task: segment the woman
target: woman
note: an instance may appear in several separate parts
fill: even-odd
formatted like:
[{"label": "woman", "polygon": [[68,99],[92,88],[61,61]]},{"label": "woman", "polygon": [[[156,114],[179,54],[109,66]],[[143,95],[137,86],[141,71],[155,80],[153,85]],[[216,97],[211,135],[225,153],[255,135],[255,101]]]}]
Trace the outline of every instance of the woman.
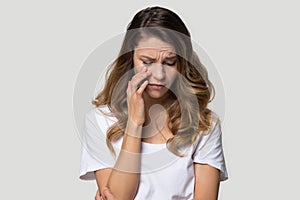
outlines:
[{"label": "woman", "polygon": [[207,108],[208,104],[212,99],[213,87],[208,78],[206,70],[199,60],[192,47],[190,34],[185,25],[178,15],[167,9],[159,7],[150,7],[138,12],[129,24],[119,55],[107,73],[106,85],[93,102],[96,107],[86,114],[85,122],[80,179],[96,179],[99,190],[96,199],[131,199],[217,199],[220,181],[228,179],[222,148],[220,121],[215,113]]}]

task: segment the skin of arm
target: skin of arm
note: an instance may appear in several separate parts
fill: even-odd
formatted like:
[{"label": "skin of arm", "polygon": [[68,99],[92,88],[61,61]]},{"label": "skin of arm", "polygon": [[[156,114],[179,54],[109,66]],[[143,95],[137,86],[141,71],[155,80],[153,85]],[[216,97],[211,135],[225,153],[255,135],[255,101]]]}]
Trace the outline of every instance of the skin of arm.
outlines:
[{"label": "skin of arm", "polygon": [[[110,193],[114,196],[112,197],[119,200],[132,200],[136,194],[139,182],[140,162],[141,141],[142,127],[134,124],[135,123],[127,123],[127,125],[123,139],[122,147],[114,168],[112,169],[102,169],[95,172],[96,179],[98,187],[102,196],[108,198],[105,194],[104,190],[108,188]],[[130,132],[132,134],[126,134]],[[134,133],[135,137],[132,133]]]},{"label": "skin of arm", "polygon": [[202,164],[194,163],[195,184],[194,187],[194,200],[216,200],[218,199],[218,195],[220,180],[219,182],[220,175],[220,171],[217,169],[211,166],[206,164]]},{"label": "skin of arm", "polygon": [[142,94],[148,84],[148,80],[143,82],[140,87],[137,87],[141,82],[151,74],[145,66],[140,71],[136,73],[128,83],[127,91],[128,115],[128,119],[123,138],[121,150],[118,157],[115,165],[113,169],[105,169],[99,170],[95,172],[96,179],[101,195],[106,199],[105,190],[107,187],[111,195],[115,198],[119,200],[132,200],[135,196],[138,188],[140,176],[141,149],[142,127],[145,121],[145,110],[144,101]]}]

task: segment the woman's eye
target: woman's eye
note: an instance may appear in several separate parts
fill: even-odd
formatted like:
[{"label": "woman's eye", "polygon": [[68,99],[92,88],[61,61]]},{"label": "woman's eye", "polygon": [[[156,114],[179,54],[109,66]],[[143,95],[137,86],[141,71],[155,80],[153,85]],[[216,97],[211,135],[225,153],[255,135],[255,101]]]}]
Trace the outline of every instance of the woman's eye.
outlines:
[{"label": "woman's eye", "polygon": [[174,66],[176,63],[177,62],[167,63],[169,62],[165,63],[166,65],[170,66]]},{"label": "woman's eye", "polygon": [[152,64],[152,62],[150,62],[142,61],[144,65],[148,66]]}]

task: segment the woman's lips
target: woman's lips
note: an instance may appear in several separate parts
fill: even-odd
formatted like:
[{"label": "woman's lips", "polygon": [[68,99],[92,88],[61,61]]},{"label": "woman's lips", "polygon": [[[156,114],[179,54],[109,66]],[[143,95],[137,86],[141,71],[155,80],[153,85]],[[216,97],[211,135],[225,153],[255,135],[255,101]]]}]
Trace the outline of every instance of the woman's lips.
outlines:
[{"label": "woman's lips", "polygon": [[148,84],[148,88],[149,87],[152,89],[157,90],[161,90],[164,86],[165,85],[157,84]]}]

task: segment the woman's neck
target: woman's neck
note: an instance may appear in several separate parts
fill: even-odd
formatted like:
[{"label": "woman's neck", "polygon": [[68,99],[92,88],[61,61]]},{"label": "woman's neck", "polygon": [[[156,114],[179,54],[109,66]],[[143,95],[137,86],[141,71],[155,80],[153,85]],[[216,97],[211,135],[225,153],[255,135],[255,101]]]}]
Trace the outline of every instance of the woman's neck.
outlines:
[{"label": "woman's neck", "polygon": [[[161,98],[157,99],[155,99],[150,97],[146,94],[142,97],[144,97],[145,107],[146,118],[145,123],[146,125],[150,123],[151,121],[151,119],[156,119],[163,116],[167,117],[167,115],[168,115],[166,111],[172,100],[169,93],[168,93]],[[149,113],[150,112],[152,113]]]},{"label": "woman's neck", "polygon": [[142,140],[149,143],[166,143],[167,139],[168,139],[174,136],[173,135],[169,128],[168,124],[169,120],[169,116],[167,111],[168,107],[172,101],[173,97],[169,94],[164,96],[164,97],[159,99],[147,98],[144,97],[145,107],[145,121],[143,131],[143,136],[146,137]]}]

